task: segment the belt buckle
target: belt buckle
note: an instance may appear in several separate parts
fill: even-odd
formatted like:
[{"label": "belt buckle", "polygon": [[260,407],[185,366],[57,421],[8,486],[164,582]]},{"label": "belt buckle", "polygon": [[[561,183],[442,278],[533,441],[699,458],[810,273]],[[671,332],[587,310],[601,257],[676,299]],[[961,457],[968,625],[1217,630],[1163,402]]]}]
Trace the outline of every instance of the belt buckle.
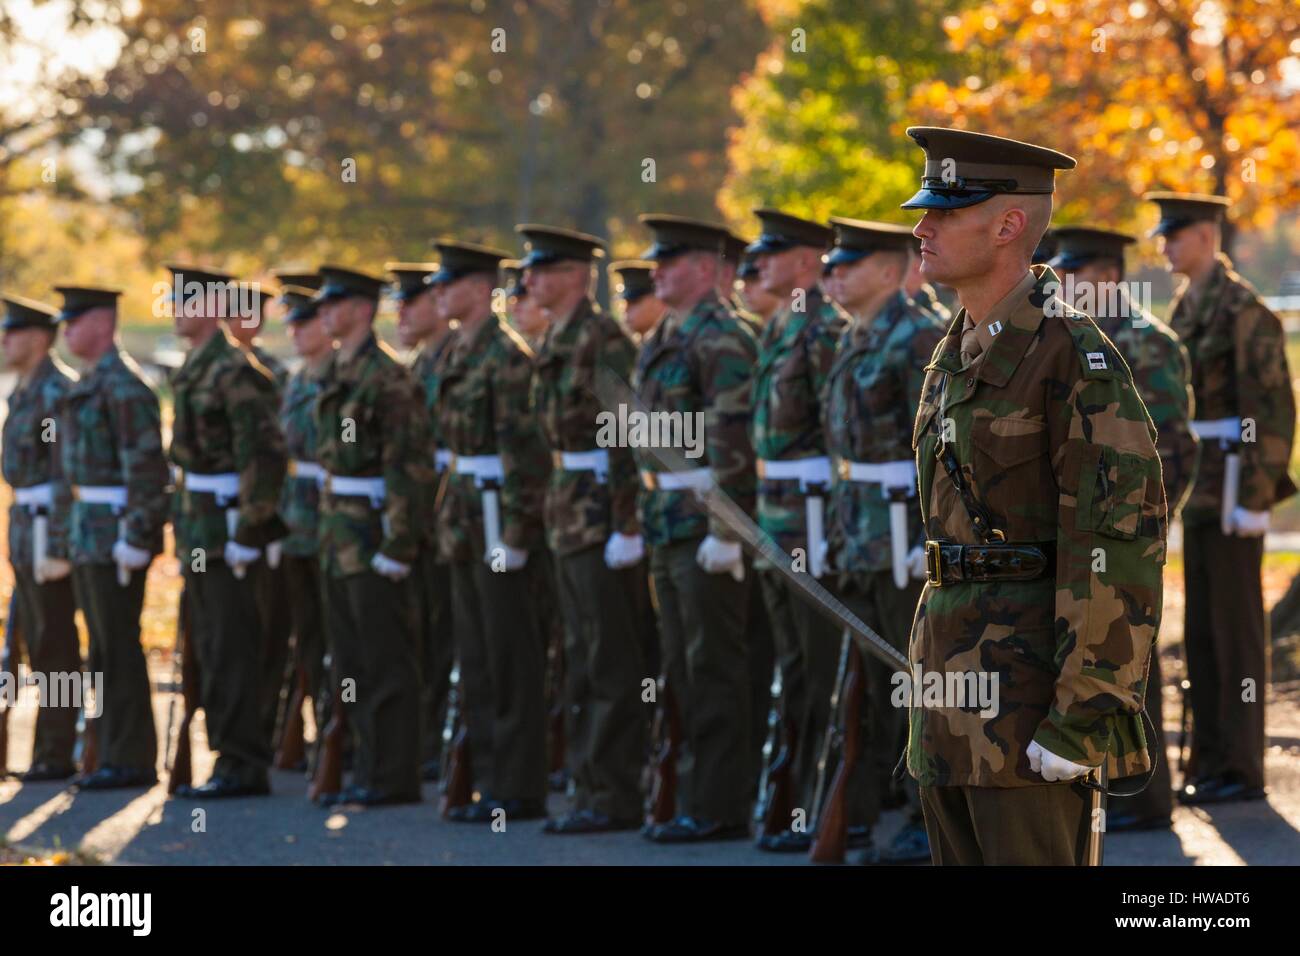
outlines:
[{"label": "belt buckle", "polygon": [[836,468],[839,478],[843,481],[849,481],[851,476],[851,466],[849,460],[844,458],[839,458],[836,463]]},{"label": "belt buckle", "polygon": [[563,470],[563,452],[558,450],[552,450],[552,467],[556,470]]},{"label": "belt buckle", "polygon": [[928,583],[933,587],[942,587],[942,575],[940,541],[927,540],[925,546],[925,553],[927,577]]},{"label": "belt buckle", "polygon": [[756,474],[759,479],[766,479],[766,461],[760,458],[756,460]]},{"label": "belt buckle", "polygon": [[650,471],[643,471],[641,475],[643,486],[649,491],[656,491],[657,480],[655,473]]}]

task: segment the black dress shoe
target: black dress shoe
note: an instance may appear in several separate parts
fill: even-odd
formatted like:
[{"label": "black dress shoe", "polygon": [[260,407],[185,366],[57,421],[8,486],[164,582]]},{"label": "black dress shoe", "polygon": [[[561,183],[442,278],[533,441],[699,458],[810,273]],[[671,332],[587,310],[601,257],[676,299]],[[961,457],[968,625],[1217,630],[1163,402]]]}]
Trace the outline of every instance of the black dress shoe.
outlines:
[{"label": "black dress shoe", "polygon": [[418,803],[422,800],[419,792],[405,793],[394,793],[363,787],[353,787],[346,791],[346,798],[338,802],[342,804],[359,805],[369,807]]},{"label": "black dress shoe", "polygon": [[105,765],[91,774],[80,777],[75,782],[80,790],[101,790],[152,787],[157,781],[157,775],[153,769],[118,767]]},{"label": "black dress shoe", "polygon": [[1180,802],[1188,806],[1248,801],[1262,799],[1267,795],[1264,787],[1248,785],[1230,776],[1223,775],[1192,783],[1182,788],[1178,795]]},{"label": "black dress shoe", "polygon": [[872,827],[865,825],[855,825],[847,827],[846,849],[863,849],[873,844]]},{"label": "black dress shoe", "polygon": [[681,816],[669,822],[654,826],[646,836],[651,842],[668,844],[745,839],[749,837],[749,826],[745,822],[729,824],[686,816]]},{"label": "black dress shoe", "polygon": [[1132,813],[1120,813],[1118,814],[1109,814],[1106,819],[1106,832],[1119,832],[1128,831],[1132,832],[1168,829],[1172,828],[1172,819],[1168,814],[1142,817]]},{"label": "black dress shoe", "polygon": [[812,838],[811,834],[787,830],[774,834],[762,834],[756,842],[756,847],[761,850],[767,852],[787,853],[808,852],[812,843]]},{"label": "black dress shoe", "polygon": [[316,805],[325,808],[332,807],[342,803],[347,802],[350,795],[356,788],[349,785],[338,791],[319,794],[313,801]]},{"label": "black dress shoe", "polygon": [[913,822],[907,824],[898,832],[885,849],[878,854],[878,862],[889,865],[931,862],[931,856],[928,835],[923,824]]},{"label": "black dress shoe", "polygon": [[492,823],[492,812],[495,805],[493,801],[481,799],[476,802],[451,809],[446,818],[452,822],[473,823]]},{"label": "black dress shoe", "polygon": [[45,763],[31,765],[30,769],[20,775],[20,779],[24,782],[36,782],[59,781],[67,779],[75,775],[76,769],[69,765],[57,765]]},{"label": "black dress shoe", "polygon": [[547,817],[545,800],[518,799],[513,798],[502,801],[494,801],[491,806],[492,811],[503,809],[506,821],[540,819]]},{"label": "black dress shoe", "polygon": [[597,811],[581,810],[558,817],[549,818],[542,828],[544,833],[563,834],[581,834],[622,831],[637,829],[640,825],[640,820],[633,818],[615,818]]},{"label": "black dress shoe", "polygon": [[441,771],[440,762],[431,760],[424,763],[420,769],[420,777],[422,781],[429,782],[435,782],[439,780]]},{"label": "black dress shoe", "polygon": [[253,796],[270,795],[270,788],[268,782],[249,783],[226,777],[214,777],[199,787],[183,786],[177,789],[176,796],[191,799],[220,799]]}]

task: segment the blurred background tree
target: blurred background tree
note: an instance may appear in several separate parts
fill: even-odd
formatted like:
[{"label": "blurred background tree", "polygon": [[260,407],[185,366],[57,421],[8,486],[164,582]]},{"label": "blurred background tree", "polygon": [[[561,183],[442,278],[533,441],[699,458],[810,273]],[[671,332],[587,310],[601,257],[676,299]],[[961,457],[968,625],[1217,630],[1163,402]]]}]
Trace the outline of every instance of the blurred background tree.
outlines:
[{"label": "blurred background tree", "polygon": [[952,53],[942,26],[943,19],[970,4],[961,0],[816,0],[764,0],[758,4],[773,39],[733,95],[733,106],[744,122],[732,132],[728,157],[731,168],[720,200],[729,219],[744,230],[753,231],[752,207],[774,206],[818,220],[833,215],[907,222],[907,213],[897,207],[917,189],[920,154],[902,132],[912,122],[907,108],[912,89],[920,83],[946,77],[955,83],[979,61],[978,51]]},{"label": "blurred background tree", "polygon": [[1149,188],[1226,194],[1235,200],[1232,217],[1237,228],[1271,227],[1279,213],[1300,206],[1300,7],[1294,0],[1045,0],[991,0],[944,19],[943,26],[955,51],[983,51],[983,67],[958,80],[936,78],[915,88],[908,106],[917,121],[987,130],[1014,137],[1047,142],[1079,159],[1079,172],[1059,177],[1057,222],[1087,221],[1132,227],[1151,226],[1157,211],[1139,198]]},{"label": "blurred background tree", "polygon": [[[246,268],[291,259],[313,261],[326,254],[373,267],[387,257],[426,258],[429,239],[444,232],[518,248],[512,228],[517,221],[550,221],[605,235],[628,232],[637,211],[673,206],[716,215],[714,198],[722,180],[730,88],[766,40],[760,19],[742,2],[646,4],[623,0],[562,0],[486,2],[312,0],[293,4],[263,0],[182,8],[168,0],[139,0],[139,10],[123,24],[126,40],[121,59],[85,104],[80,120],[99,140],[98,153],[121,185],[113,198],[136,216],[150,244],[192,254],[208,253]],[[654,181],[643,182],[645,160],[654,160]],[[355,163],[355,183],[344,174],[348,162]]]}]

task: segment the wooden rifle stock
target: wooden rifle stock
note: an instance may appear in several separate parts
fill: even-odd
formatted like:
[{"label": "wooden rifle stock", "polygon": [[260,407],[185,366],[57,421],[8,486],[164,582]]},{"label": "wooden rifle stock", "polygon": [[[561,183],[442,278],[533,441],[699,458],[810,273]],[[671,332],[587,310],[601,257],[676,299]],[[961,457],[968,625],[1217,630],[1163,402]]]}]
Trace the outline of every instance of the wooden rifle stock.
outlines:
[{"label": "wooden rifle stock", "polygon": [[809,856],[811,861],[817,863],[843,863],[846,855],[848,834],[848,783],[859,761],[861,708],[863,699],[863,667],[861,657],[855,645],[850,645],[848,669],[838,698],[845,703],[839,762],[825,805],[820,814]]},{"label": "wooden rifle stock", "polygon": [[179,655],[181,693],[183,713],[176,735],[175,751],[169,768],[168,793],[173,796],[179,787],[192,785],[191,732],[193,717],[200,704],[198,663],[194,653],[189,599],[186,590],[182,588],[178,606],[176,647],[173,653]]},{"label": "wooden rifle stock", "polygon": [[302,709],[308,694],[308,678],[305,666],[300,660],[295,668],[296,678],[294,687],[288,698],[288,703],[281,722],[281,731],[278,745],[273,764],[276,769],[291,770],[300,765],[305,757],[304,721]]},{"label": "wooden rifle stock", "polygon": [[656,719],[657,737],[661,740],[655,759],[653,782],[649,802],[647,823],[667,823],[676,816],[677,764],[683,733],[681,717],[674,693],[666,675],[659,680],[660,706]]},{"label": "wooden rifle stock", "polygon": [[763,748],[764,762],[759,783],[759,798],[755,811],[755,819],[762,835],[773,836],[789,829],[793,807],[791,770],[797,738],[796,726],[793,721],[782,717],[783,703],[783,684],[779,663],[774,669],[770,692],[770,706],[768,720],[768,735]]},{"label": "wooden rifle stock", "polygon": [[89,775],[99,769],[100,764],[98,748],[97,718],[84,718],[82,730],[83,742],[80,765],[80,771],[82,775]]},{"label": "wooden rifle stock", "polygon": [[444,765],[440,775],[441,783],[440,816],[447,818],[451,810],[469,805],[473,798],[473,775],[467,725],[462,716],[463,692],[460,675],[460,665],[458,660],[451,671],[447,716],[443,734],[443,753]]},{"label": "wooden rifle stock", "polygon": [[308,798],[313,801],[327,794],[337,794],[342,790],[344,741],[347,731],[347,719],[343,704],[341,686],[336,684],[331,705],[331,716],[324,729],[315,775],[308,789]]}]

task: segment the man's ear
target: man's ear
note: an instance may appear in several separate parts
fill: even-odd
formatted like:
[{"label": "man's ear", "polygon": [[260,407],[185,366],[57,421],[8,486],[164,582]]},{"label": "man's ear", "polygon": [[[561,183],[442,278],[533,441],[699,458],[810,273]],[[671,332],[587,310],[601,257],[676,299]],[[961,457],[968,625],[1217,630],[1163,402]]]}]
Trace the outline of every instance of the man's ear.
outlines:
[{"label": "man's ear", "polygon": [[1005,245],[1013,243],[1023,234],[1028,223],[1028,215],[1025,210],[1017,206],[1010,206],[1002,211],[997,220],[997,228],[994,236],[995,242],[999,245]]}]

